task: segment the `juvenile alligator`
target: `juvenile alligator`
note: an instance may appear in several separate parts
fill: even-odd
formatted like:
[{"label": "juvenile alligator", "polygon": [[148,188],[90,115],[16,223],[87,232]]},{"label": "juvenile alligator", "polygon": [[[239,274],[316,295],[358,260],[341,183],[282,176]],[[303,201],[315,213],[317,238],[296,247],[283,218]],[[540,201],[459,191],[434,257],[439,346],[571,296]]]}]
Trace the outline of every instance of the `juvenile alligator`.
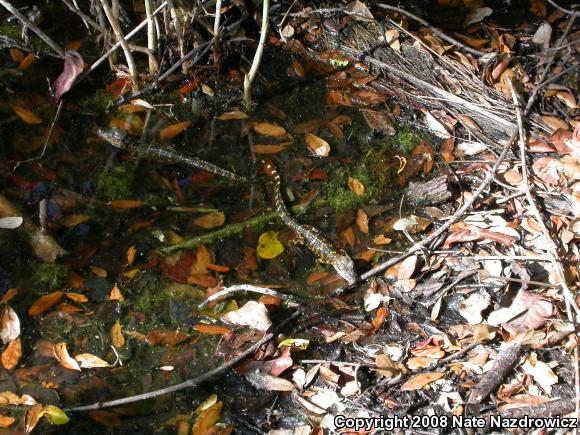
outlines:
[{"label": "juvenile alligator", "polygon": [[249,180],[245,177],[241,176],[198,158],[183,155],[174,151],[158,148],[150,144],[144,144],[142,145],[124,131],[117,128],[110,129],[98,128],[97,135],[101,138],[117,148],[138,152],[145,158],[152,159],[171,164],[180,164],[199,169],[239,182],[248,182]]},{"label": "juvenile alligator", "polygon": [[347,255],[340,252],[315,228],[311,225],[301,224],[290,214],[285,205],[283,200],[281,188],[281,179],[274,165],[270,162],[263,161],[265,173],[273,179],[274,183],[273,193],[276,210],[281,220],[297,234],[303,240],[305,245],[313,252],[321,263],[332,265],[339,275],[350,284],[354,284],[357,280],[357,276],[352,259]]}]

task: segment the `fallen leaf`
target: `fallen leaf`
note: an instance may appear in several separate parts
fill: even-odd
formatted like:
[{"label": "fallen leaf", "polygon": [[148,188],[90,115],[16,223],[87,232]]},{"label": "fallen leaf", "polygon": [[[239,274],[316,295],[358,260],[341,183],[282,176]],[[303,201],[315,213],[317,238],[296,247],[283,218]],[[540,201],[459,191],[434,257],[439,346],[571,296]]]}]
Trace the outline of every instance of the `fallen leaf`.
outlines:
[{"label": "fallen leaf", "polygon": [[112,326],[110,331],[110,335],[111,341],[114,346],[119,348],[124,346],[125,342],[125,339],[122,333],[122,327],[119,320],[117,320]]},{"label": "fallen leaf", "polygon": [[368,125],[371,129],[379,132],[390,137],[396,133],[396,128],[391,119],[387,113],[383,111],[376,111],[368,109],[360,109]]},{"label": "fallen leaf", "polygon": [[431,226],[432,221],[426,218],[414,215],[412,215],[399,219],[393,223],[392,228],[397,231],[406,231],[412,234],[415,234],[424,231],[430,224]]},{"label": "fallen leaf", "polygon": [[106,361],[92,354],[86,353],[82,354],[76,355],[74,359],[79,363],[81,368],[100,368],[111,367],[111,365]]},{"label": "fallen leaf", "polygon": [[217,395],[216,400],[211,406],[206,406],[201,409],[196,410],[197,416],[193,425],[189,433],[194,434],[209,434],[213,433],[212,428],[219,419],[223,405],[223,402],[217,400]]},{"label": "fallen leaf", "polygon": [[388,314],[388,310],[384,307],[380,307],[377,311],[374,319],[372,320],[373,330],[375,332],[381,327],[385,320]]},{"label": "fallen leaf", "polygon": [[238,120],[249,119],[248,115],[244,112],[240,111],[232,111],[230,112],[226,112],[216,118],[219,120]]},{"label": "fallen leaf", "polygon": [[390,244],[392,241],[393,240],[389,238],[384,235],[380,234],[373,239],[373,243],[377,244],[382,245]]},{"label": "fallen leaf", "polygon": [[8,345],[1,354],[0,358],[2,365],[5,369],[10,370],[14,369],[17,365],[22,355],[22,351],[21,342],[20,338],[16,338],[8,344]]},{"label": "fallen leaf", "polygon": [[64,294],[64,291],[57,291],[44,296],[43,296],[33,303],[28,312],[32,316],[40,315],[51,308],[58,303]]},{"label": "fallen leaf", "polygon": [[203,334],[212,335],[224,335],[232,331],[230,329],[223,326],[207,324],[200,324],[193,325],[193,329]]},{"label": "fallen leaf", "polygon": [[401,391],[409,391],[418,390],[423,388],[436,380],[440,379],[444,376],[444,372],[431,372],[429,373],[424,373],[413,376],[406,381],[400,388]]},{"label": "fallen leaf", "polygon": [[19,70],[22,71],[26,70],[33,63],[35,59],[35,55],[33,53],[29,53],[20,63],[18,67]]},{"label": "fallen leaf", "polygon": [[281,152],[287,149],[287,146],[282,145],[264,144],[255,144],[253,145],[252,146],[252,150],[255,154],[262,155],[276,154]]},{"label": "fallen leaf", "polygon": [[264,304],[254,301],[250,301],[240,308],[240,309],[228,312],[220,318],[225,323],[240,326],[247,326],[262,331],[266,331],[270,328],[271,324],[268,314],[268,312]]},{"label": "fallen leaf", "polygon": [[112,207],[112,208],[123,209],[130,209],[142,207],[144,205],[143,201],[137,200],[111,200],[113,201],[109,201],[108,205]]},{"label": "fallen leaf", "polygon": [[205,229],[210,229],[218,227],[225,223],[225,216],[223,212],[213,212],[204,215],[200,217],[193,219],[194,224],[201,227]]},{"label": "fallen leaf", "polygon": [[109,300],[114,301],[124,302],[126,300],[125,299],[117,285],[116,283],[111,290],[110,294],[109,295]]},{"label": "fallen leaf", "polygon": [[0,415],[0,428],[6,428],[12,425],[16,420],[15,418],[8,416]]},{"label": "fallen leaf", "polygon": [[278,239],[278,232],[272,231],[268,231],[260,235],[256,252],[259,257],[265,259],[271,259],[275,258],[283,252],[284,248],[282,244]]},{"label": "fallen leaf", "polygon": [[72,228],[91,219],[92,218],[88,215],[80,214],[76,214],[72,215],[67,215],[63,217],[60,221],[61,224],[68,228]]},{"label": "fallen leaf", "polygon": [[365,211],[359,208],[357,211],[356,219],[356,223],[359,229],[362,233],[367,234],[369,233],[368,218],[368,216],[365,212]]},{"label": "fallen leaf", "polygon": [[34,125],[40,124],[44,121],[40,118],[34,113],[29,110],[22,107],[13,105],[12,108],[16,115],[26,123]]},{"label": "fallen leaf", "polygon": [[62,342],[63,343],[58,343],[54,345],[53,349],[55,355],[62,367],[72,370],[81,371],[81,369],[76,361],[70,356],[68,352],[66,343]]},{"label": "fallen leaf", "polygon": [[175,137],[191,125],[193,121],[185,121],[183,122],[177,123],[166,127],[160,130],[159,135],[160,139],[165,140],[169,140]]},{"label": "fallen leaf", "polygon": [[358,196],[363,196],[365,191],[365,186],[358,180],[354,178],[350,177],[349,176],[348,182],[348,186],[350,190]]},{"label": "fallen leaf", "polygon": [[70,90],[76,79],[82,72],[84,68],[84,63],[83,59],[79,53],[73,50],[66,50],[65,55],[63,69],[62,73],[57,78],[54,83],[54,99],[57,104],[62,97],[63,94]]},{"label": "fallen leaf", "polygon": [[25,415],[24,422],[24,433],[27,435],[36,427],[43,415],[43,407],[39,404],[34,404],[27,410]]},{"label": "fallen leaf", "polygon": [[427,110],[425,113],[425,119],[428,127],[434,134],[443,139],[447,139],[451,137],[451,136],[444,125],[429,112]]},{"label": "fallen leaf", "polygon": [[330,145],[326,141],[321,138],[310,133],[305,133],[305,140],[308,146],[315,156],[320,157],[324,157],[328,156],[331,150]]},{"label": "fallen leaf", "polygon": [[252,122],[252,129],[258,134],[265,136],[277,137],[286,135],[286,129],[278,125],[266,122]]},{"label": "fallen leaf", "polygon": [[58,425],[62,425],[68,423],[69,419],[65,412],[61,409],[53,405],[45,405],[43,409],[43,415],[50,423]]},{"label": "fallen leaf", "polygon": [[0,229],[9,229],[11,230],[19,228],[22,224],[23,222],[23,218],[19,216],[15,217],[4,217],[0,218]]},{"label": "fallen leaf", "polygon": [[459,314],[465,318],[470,324],[475,325],[481,323],[483,319],[482,316],[482,311],[488,308],[490,304],[491,300],[490,296],[488,294],[484,294],[474,293],[465,300],[460,303],[458,308]]},{"label": "fallen leaf", "polygon": [[534,378],[534,379],[547,394],[551,394],[552,390],[552,385],[558,383],[558,377],[554,373],[548,364],[538,360],[536,352],[532,352],[526,359],[522,366],[523,371]]},{"label": "fallen leaf", "polygon": [[171,330],[167,330],[157,329],[149,332],[146,337],[148,342],[153,346],[157,345],[174,346],[178,344],[183,342],[189,338],[189,334],[183,331]]},{"label": "fallen leaf", "polygon": [[2,311],[2,315],[0,321],[0,338],[4,344],[11,342],[20,336],[21,331],[20,322],[19,318],[17,314],[10,306],[6,305]]},{"label": "fallen leaf", "polygon": [[65,297],[66,297],[71,300],[80,303],[84,303],[88,302],[88,298],[83,294],[79,293],[69,292],[70,293],[65,293]]}]

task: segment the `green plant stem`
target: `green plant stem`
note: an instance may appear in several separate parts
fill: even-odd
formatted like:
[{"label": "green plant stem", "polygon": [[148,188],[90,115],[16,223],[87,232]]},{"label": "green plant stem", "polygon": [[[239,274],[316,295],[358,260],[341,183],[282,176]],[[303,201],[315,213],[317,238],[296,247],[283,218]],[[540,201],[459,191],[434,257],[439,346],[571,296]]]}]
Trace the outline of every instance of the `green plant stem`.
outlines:
[{"label": "green plant stem", "polygon": [[[201,235],[167,247],[159,248],[158,251],[161,254],[168,254],[177,250],[186,249],[192,249],[196,248],[201,244],[210,244],[220,239],[226,238],[241,233],[247,227],[254,227],[262,225],[271,220],[277,219],[280,215],[274,210],[254,217],[242,222],[231,224],[212,232]],[[309,205],[309,203],[295,205],[291,209],[295,215],[303,214]],[[326,201],[320,200],[315,202],[318,205]]]}]

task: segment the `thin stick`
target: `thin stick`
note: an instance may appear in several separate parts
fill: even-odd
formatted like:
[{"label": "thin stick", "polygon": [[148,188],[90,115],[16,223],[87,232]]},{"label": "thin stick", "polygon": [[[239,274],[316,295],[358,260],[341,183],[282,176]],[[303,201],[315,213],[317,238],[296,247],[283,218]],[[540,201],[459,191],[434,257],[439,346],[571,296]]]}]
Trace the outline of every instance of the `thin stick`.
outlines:
[{"label": "thin stick", "polygon": [[[87,76],[91,72],[97,68],[103,62],[114,52],[122,45],[118,42],[114,45],[105,53],[91,65],[88,69],[75,84],[75,85]],[[147,19],[144,20],[130,32],[124,36],[125,41],[127,41],[140,31],[141,29],[147,25]],[[167,1],[164,1],[151,15],[154,16],[164,9],[167,5]]]},{"label": "thin stick", "polygon": [[299,315],[301,311],[297,311],[280,323],[275,332],[266,334],[260,340],[245,351],[228,361],[218,367],[195,378],[173,386],[145,393],[106,402],[99,402],[89,405],[81,406],[65,409],[64,412],[75,412],[96,410],[113,407],[150,399],[189,388],[195,387],[207,380],[231,367],[252,354],[264,343],[270,340],[274,337],[276,332],[280,330],[285,324]]},{"label": "thin stick", "polygon": [[447,35],[433,26],[428,23],[428,22],[408,11],[397,7],[384,4],[377,4],[378,7],[388,10],[392,10],[407,16],[408,17],[431,29],[435,35],[447,41],[476,56],[483,56],[487,54],[487,53],[474,49]]},{"label": "thin stick", "polygon": [[0,4],[6,8],[9,12],[19,20],[27,27],[29,28],[59,55],[59,57],[64,58],[65,56],[65,52],[62,47],[58,44],[41,30],[33,23],[21,14],[19,10],[6,0],[0,0]]},{"label": "thin stick", "polygon": [[153,8],[152,4],[152,0],[144,0],[145,5],[147,25],[147,47],[149,50],[148,56],[149,62],[149,74],[157,74],[159,66],[157,61],[155,57],[155,50],[157,46],[156,39],[156,33],[154,25],[152,12]]},{"label": "thin stick", "polygon": [[214,65],[217,71],[219,70],[220,60],[220,28],[221,14],[222,0],[217,0],[215,8],[215,16],[213,32],[214,40],[213,53],[214,51]]},{"label": "thin stick", "polygon": [[105,33],[107,31],[97,23],[89,16],[73,4],[68,0],[62,0],[63,2],[71,11],[80,16],[87,26],[90,25],[96,30],[101,33]]},{"label": "thin stick", "polygon": [[14,172],[21,164],[27,163],[41,159],[44,157],[46,150],[50,141],[51,136],[56,123],[60,115],[62,106],[64,101],[61,99],[58,104],[56,112],[53,118],[48,132],[45,138],[43,149],[41,153],[38,156],[18,162],[17,161],[13,169]]},{"label": "thin stick", "polygon": [[580,309],[576,303],[574,297],[567,284],[564,271],[561,263],[558,257],[557,247],[548,230],[540,213],[534,198],[531,193],[529,186],[529,182],[526,161],[526,152],[525,148],[526,138],[522,117],[517,98],[512,82],[508,81],[517,118],[519,135],[519,145],[521,164],[522,178],[521,187],[525,193],[528,204],[535,219],[542,233],[547,244],[546,248],[551,259],[552,266],[558,277],[566,305],[566,310],[569,321],[573,323],[574,319],[571,309],[572,307],[577,315],[580,315]]},{"label": "thin stick", "polygon": [[[182,29],[181,25],[176,9],[174,5],[173,0],[168,0],[167,3],[170,13],[175,31],[178,42],[179,47],[180,57],[184,57],[184,45]],[[183,74],[187,74],[187,68],[184,63],[182,70]]]},{"label": "thin stick", "polygon": [[562,7],[556,3],[552,0],[547,0],[552,6],[561,11],[565,13],[573,16],[577,16],[580,15],[580,11],[574,11],[566,9]]},{"label": "thin stick", "polygon": [[129,48],[125,38],[122,32],[118,21],[118,17],[114,15],[113,11],[106,0],[100,0],[103,7],[103,9],[119,43],[123,50],[132,79],[132,84],[133,92],[138,92],[137,78],[138,74],[136,66],[131,52]]},{"label": "thin stick", "polygon": [[269,12],[269,0],[263,0],[262,23],[261,31],[259,43],[255,53],[250,71],[245,75],[244,82],[244,104],[249,108],[252,104],[252,84],[258,70],[262,57],[268,30]]},{"label": "thin stick", "polygon": [[287,301],[292,299],[292,297],[268,288],[241,284],[243,285],[235,285],[228,287],[226,287],[214,294],[210,296],[198,306],[201,310],[211,302],[221,299],[233,293],[245,291],[267,295],[276,297]]}]

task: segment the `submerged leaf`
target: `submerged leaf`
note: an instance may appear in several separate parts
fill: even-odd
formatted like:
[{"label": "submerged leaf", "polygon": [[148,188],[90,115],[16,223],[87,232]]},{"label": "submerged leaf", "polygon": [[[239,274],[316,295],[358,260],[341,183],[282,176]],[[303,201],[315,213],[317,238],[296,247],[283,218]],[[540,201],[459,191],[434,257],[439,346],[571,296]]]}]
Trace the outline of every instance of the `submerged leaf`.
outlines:
[{"label": "submerged leaf", "polygon": [[272,231],[268,231],[259,236],[259,245],[257,248],[257,253],[260,258],[267,259],[271,259],[275,258],[279,255],[284,251],[284,247],[278,239],[278,232]]},{"label": "submerged leaf", "polygon": [[84,68],[84,61],[80,54],[73,50],[67,50],[65,54],[63,70],[62,72],[55,81],[54,86],[55,91],[54,95],[54,99],[57,104],[59,102],[63,94],[70,90],[76,79],[82,72]]},{"label": "submerged leaf", "polygon": [[192,124],[192,121],[186,121],[168,126],[160,130],[159,135],[160,139],[165,140],[169,140],[175,137]]},{"label": "submerged leaf", "polygon": [[42,119],[35,114],[31,111],[22,107],[13,105],[12,108],[16,115],[26,123],[34,125],[42,123]]},{"label": "submerged leaf", "polygon": [[315,156],[320,157],[324,157],[328,156],[331,150],[330,145],[326,141],[321,138],[310,133],[305,133],[305,139],[308,146]]},{"label": "submerged leaf", "polygon": [[43,409],[43,413],[46,418],[53,424],[61,425],[69,422],[69,418],[63,410],[53,405],[45,405]]}]

